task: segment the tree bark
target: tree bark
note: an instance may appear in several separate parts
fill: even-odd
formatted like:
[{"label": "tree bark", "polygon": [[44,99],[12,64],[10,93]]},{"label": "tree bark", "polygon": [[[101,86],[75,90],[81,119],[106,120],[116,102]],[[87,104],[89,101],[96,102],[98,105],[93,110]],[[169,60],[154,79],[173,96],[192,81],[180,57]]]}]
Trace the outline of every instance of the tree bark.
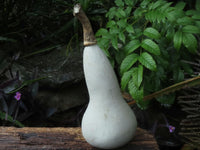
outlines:
[{"label": "tree bark", "polygon": [[[55,128],[44,128],[26,127],[22,128],[8,127],[0,127],[0,149],[3,150],[62,150],[98,150],[98,149],[91,146],[86,142],[82,136],[80,127],[74,128],[65,128],[61,127]],[[158,150],[158,146],[154,138],[151,134],[144,130],[140,128],[137,128],[136,134],[133,140],[129,143],[123,147],[118,149],[119,150],[133,150],[131,149],[140,150]]]}]

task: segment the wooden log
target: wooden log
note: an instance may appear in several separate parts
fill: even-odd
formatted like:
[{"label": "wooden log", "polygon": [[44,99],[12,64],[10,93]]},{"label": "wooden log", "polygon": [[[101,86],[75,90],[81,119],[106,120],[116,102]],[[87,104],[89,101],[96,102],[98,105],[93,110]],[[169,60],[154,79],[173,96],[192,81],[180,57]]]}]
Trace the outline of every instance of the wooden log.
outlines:
[{"label": "wooden log", "polygon": [[[91,146],[86,142],[82,136],[80,127],[74,128],[65,128],[61,127],[55,128],[44,128],[26,127],[22,128],[8,127],[0,127],[0,150],[98,150],[98,149]],[[155,139],[154,139],[153,135],[152,135],[146,131],[140,128],[137,128],[136,134],[133,140],[129,143],[123,147],[118,149],[119,150],[133,150],[131,149],[140,150],[158,150],[158,146]]]}]

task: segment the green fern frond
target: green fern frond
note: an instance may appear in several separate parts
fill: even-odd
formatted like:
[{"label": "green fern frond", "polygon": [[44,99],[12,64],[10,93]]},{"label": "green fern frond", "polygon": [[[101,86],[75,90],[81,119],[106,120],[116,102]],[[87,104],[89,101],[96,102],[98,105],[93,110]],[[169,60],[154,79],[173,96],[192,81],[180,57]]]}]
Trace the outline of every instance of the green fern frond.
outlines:
[{"label": "green fern frond", "polygon": [[168,13],[172,11],[172,7],[169,6],[173,3],[172,2],[168,2],[161,0],[160,1],[154,2],[153,2],[149,5],[147,13],[145,15],[146,20],[150,21],[150,22],[154,23],[158,22],[159,23],[163,22],[163,24],[166,20],[168,15]]}]

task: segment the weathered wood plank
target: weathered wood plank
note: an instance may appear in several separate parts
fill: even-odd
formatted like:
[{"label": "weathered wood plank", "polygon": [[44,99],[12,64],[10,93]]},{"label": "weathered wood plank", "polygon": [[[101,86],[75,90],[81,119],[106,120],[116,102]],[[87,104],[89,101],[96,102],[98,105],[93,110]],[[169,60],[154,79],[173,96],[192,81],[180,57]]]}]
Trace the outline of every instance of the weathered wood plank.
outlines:
[{"label": "weathered wood plank", "polygon": [[[0,127],[0,149],[5,150],[97,150],[97,148],[94,148],[87,143],[82,136],[80,128],[65,128],[61,127],[57,128],[32,128],[27,127],[23,128],[7,127]],[[153,136],[146,131],[140,128],[137,128],[136,134],[134,138],[130,143],[123,147],[117,150],[130,150],[134,149],[141,150],[158,150],[158,146]]]}]

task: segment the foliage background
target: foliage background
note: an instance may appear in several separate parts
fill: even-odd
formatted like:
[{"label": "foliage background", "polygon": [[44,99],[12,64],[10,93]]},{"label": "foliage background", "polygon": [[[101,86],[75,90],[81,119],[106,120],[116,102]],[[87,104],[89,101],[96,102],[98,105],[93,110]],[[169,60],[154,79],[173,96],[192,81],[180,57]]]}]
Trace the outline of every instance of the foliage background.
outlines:
[{"label": "foliage background", "polygon": [[[12,81],[19,81],[19,76],[9,79],[5,78],[5,70],[9,71],[15,61],[21,58],[47,52],[63,45],[66,49],[66,56],[74,46],[79,46],[82,36],[82,29],[79,23],[72,14],[72,8],[77,2],[80,3],[91,21],[99,44],[109,58],[119,78],[122,90],[130,93],[141,109],[147,108],[149,101],[145,102],[142,100],[144,96],[196,75],[194,71],[190,65],[194,58],[199,56],[200,11],[200,0],[193,1],[185,0],[180,1],[150,0],[111,0],[113,1],[105,0],[52,0],[34,1],[4,0],[0,2],[0,70],[0,82],[7,80]],[[164,106],[171,106],[174,102],[176,94],[171,94],[156,99]],[[22,87],[23,89],[34,82],[35,80],[26,81]],[[4,93],[7,98],[13,97],[12,93]],[[0,86],[0,97],[4,91]],[[9,60],[10,64],[5,64],[5,60]],[[6,105],[3,105],[2,111],[5,111]],[[20,84],[12,82],[15,86]],[[17,115],[13,113],[13,119]],[[0,117],[5,118],[4,114]]]},{"label": "foliage background", "polygon": [[[162,0],[155,1],[153,0],[124,0],[126,1],[119,0],[115,0],[115,6],[109,9],[106,15],[108,21],[105,28],[101,28],[96,34],[98,38],[98,43],[105,52],[112,62],[113,65],[116,69],[121,79],[121,87],[123,91],[128,91],[141,109],[147,108],[149,101],[143,101],[144,96],[181,81],[192,76],[193,71],[188,62],[191,62],[198,53],[199,49],[200,17],[200,1],[196,0],[195,6],[191,8],[190,4],[183,1],[175,2],[175,3]],[[174,103],[175,94],[172,94],[156,98],[162,105],[169,106]]]}]

